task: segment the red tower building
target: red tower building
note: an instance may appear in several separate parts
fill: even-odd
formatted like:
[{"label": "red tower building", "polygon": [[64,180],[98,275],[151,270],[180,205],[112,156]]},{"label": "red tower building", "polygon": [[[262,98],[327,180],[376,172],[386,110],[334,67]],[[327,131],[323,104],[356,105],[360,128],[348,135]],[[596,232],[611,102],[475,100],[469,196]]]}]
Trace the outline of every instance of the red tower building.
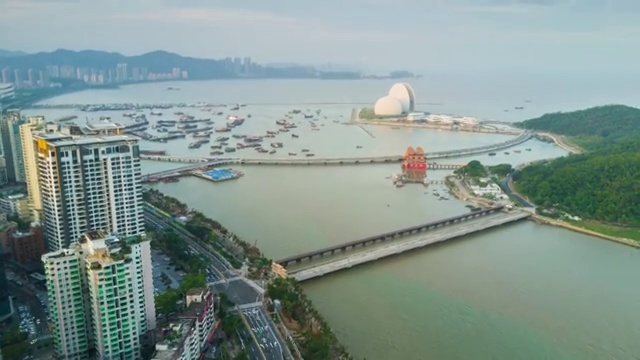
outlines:
[{"label": "red tower building", "polygon": [[427,175],[427,166],[426,156],[423,149],[420,147],[415,148],[408,147],[404,154],[404,160],[402,164],[402,168],[404,176],[407,181],[420,182],[424,181]]}]

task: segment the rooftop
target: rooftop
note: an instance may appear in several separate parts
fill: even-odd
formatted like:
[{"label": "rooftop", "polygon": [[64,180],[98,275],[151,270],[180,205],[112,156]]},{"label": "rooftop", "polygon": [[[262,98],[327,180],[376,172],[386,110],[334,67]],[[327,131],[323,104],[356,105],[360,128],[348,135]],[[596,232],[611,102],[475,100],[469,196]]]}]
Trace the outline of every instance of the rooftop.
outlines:
[{"label": "rooftop", "polygon": [[43,261],[47,259],[57,259],[69,257],[74,256],[76,255],[76,251],[73,249],[63,249],[54,252],[50,252],[42,256]]},{"label": "rooftop", "polygon": [[[208,306],[212,306],[213,298],[213,294],[210,290],[203,288],[195,288],[189,290],[186,295],[187,299],[187,307],[180,315],[179,313],[179,318],[197,318],[203,314]],[[202,299],[189,299],[189,296],[197,297],[202,295]],[[189,293],[193,291],[193,293]]]},{"label": "rooftop", "polygon": [[107,136],[95,136],[71,138],[63,140],[56,141],[52,144],[56,147],[71,146],[89,145],[96,144],[105,144],[126,141],[138,141],[137,137],[126,135],[109,135]]},{"label": "rooftop", "polygon": [[206,288],[191,288],[186,292],[186,296],[195,295],[200,295],[209,290]]},{"label": "rooftop", "polygon": [[116,130],[121,129],[125,126],[119,123],[104,122],[100,122],[102,123],[98,123],[86,124],[86,128],[92,131],[93,131]]},{"label": "rooftop", "polygon": [[63,134],[55,132],[45,132],[43,133],[39,133],[34,135],[35,138],[39,138],[48,141],[58,141],[66,139],[70,139],[72,137],[69,135]]},{"label": "rooftop", "polygon": [[84,234],[80,241],[83,247],[89,254],[86,258],[86,262],[96,263],[100,265],[105,265],[117,261],[123,260],[126,254],[130,253],[130,247],[126,244],[122,242],[116,237],[112,235],[108,235],[105,231],[91,231]]},{"label": "rooftop", "polygon": [[25,194],[16,194],[12,195],[9,195],[5,198],[8,200],[19,200],[27,197],[27,195]]},{"label": "rooftop", "polygon": [[155,360],[168,360],[172,359],[176,352],[184,341],[187,335],[194,324],[194,319],[180,319],[169,324],[158,331],[157,337],[158,341],[156,343],[156,351],[152,359]]}]

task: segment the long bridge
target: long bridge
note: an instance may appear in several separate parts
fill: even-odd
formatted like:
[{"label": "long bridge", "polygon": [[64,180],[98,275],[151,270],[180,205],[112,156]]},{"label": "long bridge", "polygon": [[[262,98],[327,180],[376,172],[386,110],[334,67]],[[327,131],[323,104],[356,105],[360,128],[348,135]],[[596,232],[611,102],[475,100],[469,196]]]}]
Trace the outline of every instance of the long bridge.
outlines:
[{"label": "long bridge", "polygon": [[[77,109],[85,111],[92,111],[90,109],[99,109],[105,111],[115,111],[145,109],[152,109],[189,108],[216,107],[226,107],[226,103],[208,103],[204,102],[194,103],[185,103],[179,102],[177,103],[111,103],[89,104],[33,104],[28,107],[31,109]],[[334,105],[371,105],[371,103],[363,102],[303,102],[299,103],[281,102],[270,102],[266,103],[242,103],[247,106],[292,106],[296,107],[307,106]],[[415,104],[426,106],[443,105],[440,103],[435,103],[423,102]]]},{"label": "long bridge", "polygon": [[[347,165],[370,164],[399,163],[404,160],[402,155],[363,157],[317,158],[268,158],[256,159],[234,158],[192,157],[187,157],[164,155],[140,155],[141,159],[158,161],[188,163],[193,164],[184,167],[152,173],[145,176],[143,181],[166,176],[183,174],[196,169],[207,167],[242,164],[249,165]],[[430,160],[468,156],[507,148],[521,144],[532,138],[533,134],[527,131],[515,138],[505,142],[479,147],[438,152],[426,153],[426,157]],[[464,164],[440,164],[433,162],[429,164],[431,170],[444,169],[457,169]]]},{"label": "long bridge", "polygon": [[[142,182],[152,182],[155,180],[160,180],[167,178],[183,176],[191,174],[195,170],[203,170],[217,166],[236,165],[312,165],[317,163],[310,164],[278,160],[276,159],[221,159],[204,162],[198,162],[194,164],[173,169],[155,172],[142,176]],[[429,170],[452,170],[459,169],[467,164],[453,164],[429,162],[427,165]],[[324,162],[333,165],[338,164],[340,160],[332,159]]]},{"label": "long bridge", "polygon": [[[462,237],[467,235],[521,220],[529,217],[532,213],[518,210],[504,211],[504,204],[466,214],[373,236],[339,245],[329,247],[279,260],[277,263],[285,269],[289,268],[288,275],[299,281],[304,281],[387,257],[433,244]],[[342,254],[347,255],[324,262],[311,263],[311,261],[335,256],[335,254]],[[422,232],[426,233],[423,237],[407,240],[402,240],[405,236],[418,234]],[[291,270],[292,265],[298,265],[309,262],[309,267]],[[377,245],[373,249],[365,251],[353,251],[367,247]],[[482,221],[471,221],[479,218],[487,218]]]}]

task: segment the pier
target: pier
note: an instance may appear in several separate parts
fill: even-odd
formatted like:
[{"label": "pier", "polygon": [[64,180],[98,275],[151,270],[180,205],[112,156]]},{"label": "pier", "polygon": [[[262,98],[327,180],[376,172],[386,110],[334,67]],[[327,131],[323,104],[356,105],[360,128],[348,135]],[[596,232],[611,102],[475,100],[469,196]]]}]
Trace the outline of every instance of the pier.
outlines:
[{"label": "pier", "polygon": [[[300,159],[237,159],[238,163],[244,165],[319,165],[349,165],[370,164],[393,163],[400,162],[400,160],[395,157],[371,157],[369,158],[322,158]],[[464,166],[467,164],[453,164],[430,162],[428,165],[428,169],[433,170],[454,170]]]},{"label": "pier", "polygon": [[[337,253],[344,254],[352,250],[352,254],[324,262],[288,272],[288,276],[292,277],[299,281],[304,281],[387,257],[396,255],[433,244],[447,241],[528,218],[532,213],[517,210],[506,212],[501,211],[503,207],[499,206],[455,217],[371,237],[283,259],[277,262],[286,269],[286,267],[315,259],[329,258]],[[425,232],[423,236],[415,239],[403,240],[403,236],[420,233]],[[354,251],[375,244],[379,245],[370,250]],[[468,221],[479,217],[487,217],[482,221]]]},{"label": "pier", "polygon": [[[215,107],[226,108],[227,103],[212,103],[208,102],[188,103],[179,102],[177,103],[112,103],[90,104],[49,104],[45,103],[39,104],[33,104],[28,107],[30,109],[63,109],[78,110],[90,112],[95,111],[105,111],[142,110],[167,109],[176,108],[192,108]],[[245,103],[246,106],[291,106],[295,107],[306,106],[347,105],[357,105],[370,106],[372,103],[364,102],[300,102],[296,103],[278,102],[271,102],[267,103]],[[436,103],[422,102],[415,105],[427,106],[442,105],[441,103]]]},{"label": "pier", "polygon": [[[259,165],[326,165],[333,164],[346,165],[384,163],[394,163],[404,161],[403,155],[398,155],[383,156],[361,157],[323,158],[268,158],[260,159],[224,158],[228,161],[235,160],[237,163]],[[513,139],[500,143],[480,147],[425,153],[426,158],[430,160],[451,158],[469,156],[508,148],[519,145],[531,139],[534,135],[530,132],[526,132]],[[207,163],[220,160],[222,158],[204,157],[189,157],[181,156],[140,154],[140,158],[144,160],[190,163]]]},{"label": "pier", "polygon": [[[377,160],[366,162],[351,159],[350,161],[331,159],[317,159],[313,160],[299,159],[234,159],[236,158],[213,160],[208,160],[201,158],[191,158],[185,162],[194,164],[173,169],[150,173],[142,176],[142,182],[146,183],[158,181],[165,179],[173,178],[190,175],[195,171],[204,171],[218,166],[235,165],[322,165],[369,164],[382,162]],[[452,170],[459,169],[467,164],[457,164],[437,163],[433,162],[428,164],[428,170]],[[382,161],[384,163],[389,161]]]}]

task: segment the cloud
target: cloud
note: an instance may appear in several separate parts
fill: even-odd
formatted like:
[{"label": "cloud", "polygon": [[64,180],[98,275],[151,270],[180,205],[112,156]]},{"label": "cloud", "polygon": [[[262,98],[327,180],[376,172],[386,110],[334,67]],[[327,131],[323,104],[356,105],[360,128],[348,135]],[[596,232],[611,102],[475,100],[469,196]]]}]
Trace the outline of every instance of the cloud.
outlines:
[{"label": "cloud", "polygon": [[167,8],[157,10],[138,13],[133,13],[117,14],[113,16],[114,20],[152,21],[166,23],[180,23],[195,24],[209,26],[242,26],[259,24],[264,26],[275,25],[299,25],[301,21],[294,18],[276,15],[271,13],[232,9],[200,8]]},{"label": "cloud", "polygon": [[344,30],[316,20],[306,19],[280,15],[264,11],[257,11],[223,8],[202,7],[198,8],[169,8],[137,13],[117,14],[112,16],[112,20],[142,22],[149,22],[186,25],[202,27],[222,28],[238,35],[250,33],[254,37],[264,36],[268,34],[276,34],[280,38],[303,38],[308,41],[335,42],[350,42],[357,41],[368,42],[377,41],[382,42],[396,40],[401,35],[393,31]]}]

